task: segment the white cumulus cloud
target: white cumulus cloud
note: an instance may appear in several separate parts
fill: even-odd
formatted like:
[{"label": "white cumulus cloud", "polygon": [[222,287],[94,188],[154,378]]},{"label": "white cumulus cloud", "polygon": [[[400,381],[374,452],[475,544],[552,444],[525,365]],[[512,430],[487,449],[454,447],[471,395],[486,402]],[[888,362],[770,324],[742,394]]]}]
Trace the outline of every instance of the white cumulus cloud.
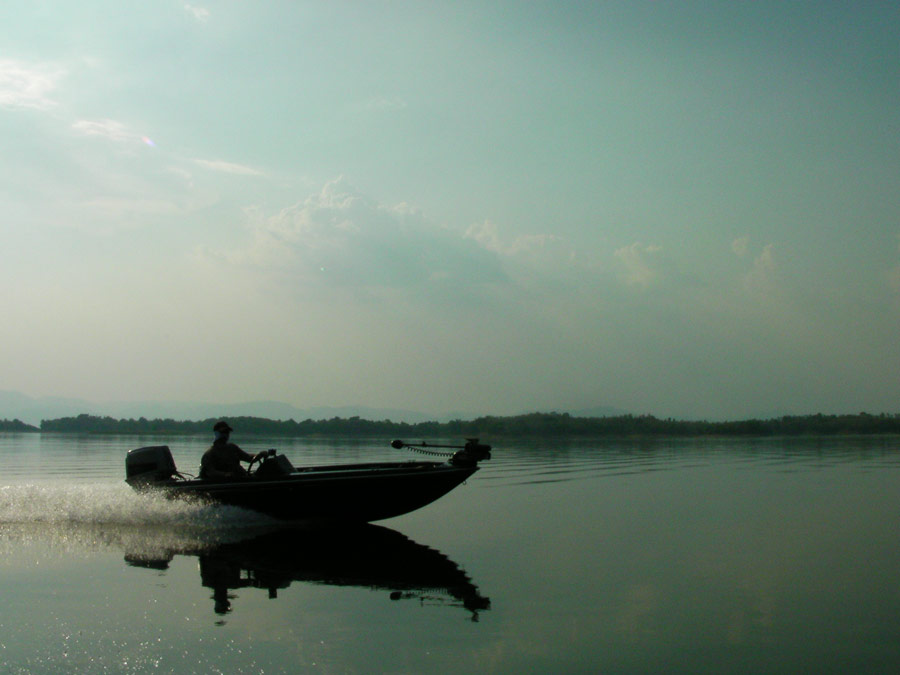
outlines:
[{"label": "white cumulus cloud", "polygon": [[362,195],[342,178],[329,183],[318,193],[273,215],[250,212],[254,240],[247,248],[221,254],[232,262],[267,271],[276,271],[297,281],[315,285],[368,288],[409,288],[429,286],[468,286],[498,281],[504,279],[495,255],[462,236],[429,223],[419,211],[406,204],[391,207],[382,205]]}]

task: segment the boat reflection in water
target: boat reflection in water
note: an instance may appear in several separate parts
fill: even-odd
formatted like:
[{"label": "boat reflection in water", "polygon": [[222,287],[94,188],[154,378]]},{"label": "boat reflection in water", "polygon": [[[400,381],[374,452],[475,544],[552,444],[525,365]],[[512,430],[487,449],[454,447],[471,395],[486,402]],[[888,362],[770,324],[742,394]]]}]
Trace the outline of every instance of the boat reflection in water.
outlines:
[{"label": "boat reflection in water", "polygon": [[270,598],[277,598],[278,591],[287,588],[294,582],[359,587],[388,592],[392,601],[413,598],[428,603],[462,607],[471,612],[471,620],[477,621],[479,612],[490,608],[490,600],[483,596],[461,568],[439,551],[417,543],[397,531],[369,524],[326,528],[305,528],[287,527],[256,534],[240,541],[210,544],[193,549],[125,553],[128,565],[165,570],[176,555],[198,556],[202,585],[213,590],[214,612],[223,616],[232,610],[230,591],[247,588],[266,590]]}]

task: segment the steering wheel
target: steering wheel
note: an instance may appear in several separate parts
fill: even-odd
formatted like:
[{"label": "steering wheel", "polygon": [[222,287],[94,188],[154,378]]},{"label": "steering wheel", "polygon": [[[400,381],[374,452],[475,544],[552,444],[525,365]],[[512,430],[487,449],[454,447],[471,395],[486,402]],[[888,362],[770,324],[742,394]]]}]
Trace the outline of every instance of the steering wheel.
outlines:
[{"label": "steering wheel", "polygon": [[[261,467],[261,458],[255,456],[249,461],[246,471],[249,477],[255,474],[255,470],[253,469],[254,463],[256,463],[259,458]],[[257,471],[259,467],[257,465],[256,469]]]},{"label": "steering wheel", "polygon": [[[265,460],[276,455],[276,449],[271,448],[262,453],[259,453],[253,457],[248,464],[247,471],[248,475],[253,476],[259,469]],[[260,466],[257,466],[255,470],[253,470],[253,465],[258,461]]]}]

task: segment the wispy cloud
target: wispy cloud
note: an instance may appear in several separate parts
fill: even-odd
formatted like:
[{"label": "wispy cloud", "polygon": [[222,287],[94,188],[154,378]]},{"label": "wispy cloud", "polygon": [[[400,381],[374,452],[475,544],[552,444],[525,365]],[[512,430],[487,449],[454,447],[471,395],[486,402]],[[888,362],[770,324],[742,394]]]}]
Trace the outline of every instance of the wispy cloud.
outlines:
[{"label": "wispy cloud", "polygon": [[117,142],[141,140],[142,137],[131,130],[124,123],[110,119],[103,119],[99,120],[78,120],[72,124],[72,128],[84,135],[101,137]]},{"label": "wispy cloud", "polygon": [[556,283],[572,280],[580,284],[584,279],[583,275],[586,271],[593,279],[590,260],[583,256],[578,256],[572,243],[565,238],[551,233],[528,233],[505,237],[497,223],[486,221],[471,226],[465,231],[465,237],[473,240],[486,250],[497,255],[506,274],[519,285],[534,290],[539,287],[555,287]]},{"label": "wispy cloud", "polygon": [[564,238],[551,234],[523,234],[507,240],[501,236],[499,227],[491,221],[485,221],[482,223],[474,224],[467,229],[466,236],[473,239],[487,249],[508,256],[527,255],[546,250],[563,242]]},{"label": "wispy cloud", "polygon": [[653,245],[645,246],[638,241],[630,246],[617,249],[614,254],[622,269],[621,279],[628,285],[648,288],[658,278],[658,272],[653,265],[653,259],[662,249],[658,246]]},{"label": "wispy cloud", "polygon": [[185,11],[195,19],[200,22],[204,22],[208,21],[211,15],[210,11],[205,8],[189,4],[185,4],[184,7]]},{"label": "wispy cloud", "polygon": [[55,66],[40,64],[36,65],[14,60],[0,60],[0,107],[23,108],[42,110],[48,109],[56,105],[56,101],[51,97],[51,93],[56,89],[59,81],[64,76],[65,71]]},{"label": "wispy cloud", "polygon": [[238,175],[263,175],[262,171],[248,166],[235,163],[218,160],[195,159],[194,161],[196,164],[209,170]]},{"label": "wispy cloud", "polygon": [[748,252],[749,242],[749,237],[744,236],[734,240],[731,246],[732,250],[737,256],[742,258],[745,257]]},{"label": "wispy cloud", "polygon": [[405,109],[408,105],[407,101],[399,97],[381,96],[377,96],[367,101],[365,105],[366,109],[391,112]]},{"label": "wispy cloud", "polygon": [[110,197],[103,197],[94,199],[84,203],[85,207],[109,217],[121,218],[126,216],[145,215],[169,215],[180,211],[179,207],[172,202],[163,200]]},{"label": "wispy cloud", "polygon": [[749,273],[745,276],[744,281],[745,288],[749,291],[759,293],[768,293],[775,289],[776,285],[776,281],[775,276],[777,267],[773,244],[768,244],[754,260],[753,265]]}]

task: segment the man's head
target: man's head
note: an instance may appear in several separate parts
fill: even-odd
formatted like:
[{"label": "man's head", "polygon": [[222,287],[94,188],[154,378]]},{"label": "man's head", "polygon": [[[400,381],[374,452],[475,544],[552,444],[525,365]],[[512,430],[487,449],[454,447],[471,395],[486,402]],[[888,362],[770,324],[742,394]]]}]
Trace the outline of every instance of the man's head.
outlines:
[{"label": "man's head", "polygon": [[224,421],[219,421],[214,425],[213,430],[216,438],[227,438],[232,430],[232,428]]}]

